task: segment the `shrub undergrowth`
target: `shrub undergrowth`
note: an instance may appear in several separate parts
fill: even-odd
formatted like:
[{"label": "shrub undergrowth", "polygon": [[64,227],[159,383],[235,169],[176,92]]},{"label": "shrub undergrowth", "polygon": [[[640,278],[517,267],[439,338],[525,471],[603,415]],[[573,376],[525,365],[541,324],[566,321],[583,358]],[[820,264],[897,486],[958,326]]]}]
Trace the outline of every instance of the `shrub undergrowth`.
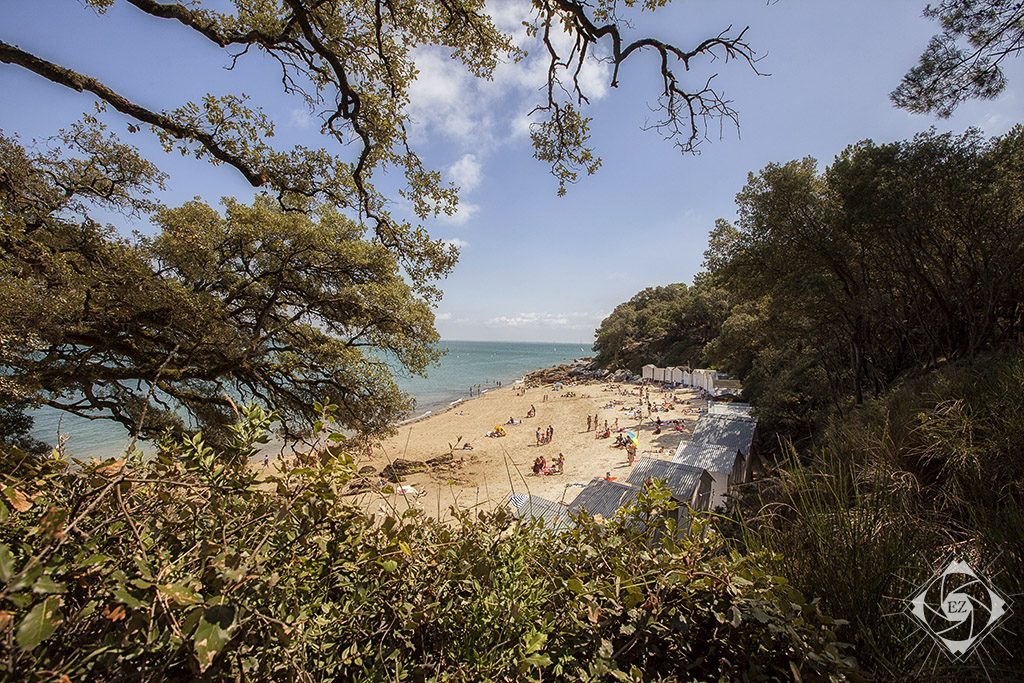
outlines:
[{"label": "shrub undergrowth", "polygon": [[369,517],[345,495],[354,465],[337,443],[263,476],[246,464],[274,417],[257,408],[245,409],[229,446],[215,453],[199,436],[163,443],[151,459],[130,450],[122,460],[86,463],[63,458],[59,453],[37,459],[12,450],[5,453],[0,551],[0,670],[6,680],[197,680],[220,681],[421,680],[761,680],[796,677],[841,680],[854,672],[854,664],[834,635],[836,624],[777,573],[768,551],[738,554],[708,527],[684,539],[675,535],[664,490],[643,495],[635,512],[647,521],[638,526],[629,515],[604,522],[584,519],[559,531],[520,521],[504,512],[458,513],[453,523],[439,523],[414,510]]}]

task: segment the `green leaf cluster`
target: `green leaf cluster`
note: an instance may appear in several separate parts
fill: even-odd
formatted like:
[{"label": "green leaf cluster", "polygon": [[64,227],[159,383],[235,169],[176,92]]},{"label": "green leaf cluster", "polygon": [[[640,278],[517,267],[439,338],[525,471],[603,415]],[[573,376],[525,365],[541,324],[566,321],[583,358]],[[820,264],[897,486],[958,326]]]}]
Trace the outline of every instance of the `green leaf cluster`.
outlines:
[{"label": "green leaf cluster", "polygon": [[[710,528],[678,541],[657,492],[642,497],[632,512],[603,522],[582,518],[571,528],[556,530],[518,520],[506,512],[458,513],[451,524],[439,523],[414,511],[367,517],[346,495],[354,464],[339,448],[327,448],[259,477],[240,461],[248,446],[242,438],[234,452],[216,452],[195,439],[165,442],[155,460],[132,454],[117,462],[79,463],[42,459],[22,476],[3,475],[5,485],[31,503],[9,511],[0,533],[0,640],[17,643],[0,660],[4,676],[26,681],[66,676],[72,680],[477,680],[771,680],[798,674],[810,679],[844,679],[855,666],[833,635],[834,622],[768,568],[768,555],[731,553]],[[257,434],[269,416],[250,409],[236,433]],[[322,404],[325,426],[333,411]]]},{"label": "green leaf cluster", "polygon": [[[386,358],[411,373],[422,373],[438,356],[431,299],[407,279],[395,253],[334,207],[309,203],[304,211],[287,211],[267,196],[248,204],[225,198],[221,211],[196,199],[176,208],[160,207],[149,199],[163,177],[131,149],[96,123],[72,127],[44,153],[26,149],[15,139],[0,136],[0,242],[0,366],[4,369],[0,395],[8,441],[25,441],[26,427],[17,410],[38,403],[92,417],[108,417],[147,437],[183,428],[183,412],[205,430],[208,441],[226,439],[238,403],[256,401],[276,411],[287,434],[308,432],[315,417],[314,402],[325,397],[338,406],[344,427],[366,433],[382,431],[410,407],[410,400],[398,391]],[[93,217],[96,207],[115,212],[152,214],[156,234],[128,239]],[[421,254],[439,275],[454,265],[455,252],[438,243]]]}]

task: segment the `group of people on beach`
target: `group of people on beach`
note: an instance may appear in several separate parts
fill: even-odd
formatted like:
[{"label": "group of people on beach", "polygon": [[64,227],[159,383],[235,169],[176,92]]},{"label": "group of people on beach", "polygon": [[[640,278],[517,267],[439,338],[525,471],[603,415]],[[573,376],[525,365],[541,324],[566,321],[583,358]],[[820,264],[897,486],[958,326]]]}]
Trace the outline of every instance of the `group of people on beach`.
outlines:
[{"label": "group of people on beach", "polygon": [[564,471],[564,455],[560,452],[549,466],[544,456],[538,456],[535,460],[533,466],[533,475],[543,475],[562,474]]},{"label": "group of people on beach", "polygon": [[[475,385],[470,385],[468,393],[469,397],[478,396],[482,394],[482,384],[477,384]],[[494,381],[493,383],[494,387],[498,388],[502,387],[502,381]]]},{"label": "group of people on beach", "polygon": [[536,445],[543,445],[549,443],[553,440],[554,432],[553,426],[549,425],[547,429],[543,431],[538,427],[536,431]]}]

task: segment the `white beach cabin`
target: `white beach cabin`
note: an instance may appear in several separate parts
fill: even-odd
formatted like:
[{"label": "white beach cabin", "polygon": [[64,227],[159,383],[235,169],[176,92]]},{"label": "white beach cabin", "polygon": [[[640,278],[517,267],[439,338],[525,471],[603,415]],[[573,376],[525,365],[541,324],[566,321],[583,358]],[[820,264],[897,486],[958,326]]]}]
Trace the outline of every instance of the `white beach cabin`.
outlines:
[{"label": "white beach cabin", "polygon": [[642,367],[642,371],[641,375],[644,380],[653,380],[655,366],[651,364],[647,364]]}]

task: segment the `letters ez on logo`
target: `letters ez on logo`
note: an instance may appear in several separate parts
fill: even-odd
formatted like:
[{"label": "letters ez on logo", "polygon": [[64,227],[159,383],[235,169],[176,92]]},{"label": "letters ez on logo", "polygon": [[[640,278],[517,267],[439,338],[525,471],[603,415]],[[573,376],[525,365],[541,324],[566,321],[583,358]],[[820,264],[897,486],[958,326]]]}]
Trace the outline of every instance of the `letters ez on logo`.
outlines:
[{"label": "letters ez on logo", "polygon": [[909,601],[908,610],[918,625],[955,659],[964,659],[972,649],[984,639],[1009,613],[1009,603],[990,582],[964,561],[954,559],[941,571],[932,577]]}]

